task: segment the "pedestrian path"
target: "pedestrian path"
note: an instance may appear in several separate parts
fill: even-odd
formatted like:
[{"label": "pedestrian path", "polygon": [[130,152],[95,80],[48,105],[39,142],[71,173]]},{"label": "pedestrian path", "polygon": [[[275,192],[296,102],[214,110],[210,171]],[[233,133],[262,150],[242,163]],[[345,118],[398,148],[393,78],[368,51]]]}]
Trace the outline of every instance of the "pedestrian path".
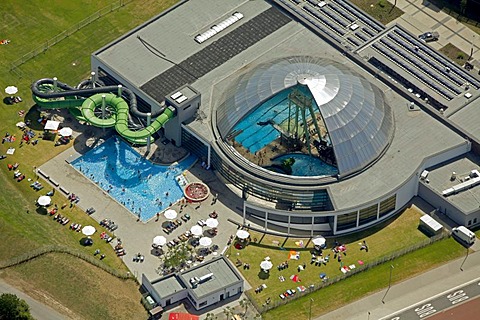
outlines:
[{"label": "pedestrian path", "polygon": [[392,4],[396,3],[396,6],[405,13],[389,24],[398,23],[414,34],[418,35],[430,31],[437,31],[440,35],[440,40],[428,43],[437,50],[450,43],[469,55],[473,46],[473,58],[478,61],[480,58],[480,36],[456,19],[438,8],[433,4],[427,1],[419,0],[389,0]]},{"label": "pedestrian path", "polygon": [[[315,320],[345,319],[354,320],[375,319],[390,320],[389,315],[393,315],[399,311],[428,300],[453,288],[460,286],[480,277],[480,251],[475,252],[434,269],[400,283],[393,285],[385,296],[386,289],[375,293],[320,317]],[[478,240],[473,249],[475,250],[479,245]],[[384,303],[381,302],[385,295]],[[402,272],[396,269],[395,272]]]}]

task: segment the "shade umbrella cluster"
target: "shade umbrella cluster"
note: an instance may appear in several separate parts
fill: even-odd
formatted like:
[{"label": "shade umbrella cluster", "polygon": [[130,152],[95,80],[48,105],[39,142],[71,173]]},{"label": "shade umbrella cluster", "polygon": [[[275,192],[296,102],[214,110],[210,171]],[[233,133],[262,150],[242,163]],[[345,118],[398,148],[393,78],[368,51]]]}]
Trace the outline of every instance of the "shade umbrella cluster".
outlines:
[{"label": "shade umbrella cluster", "polygon": [[260,267],[261,269],[266,271],[270,270],[273,266],[273,263],[272,262],[268,260],[265,260],[260,263]]},{"label": "shade umbrella cluster", "polygon": [[236,236],[240,239],[247,239],[250,235],[248,231],[244,230],[238,230],[236,234]]},{"label": "shade umbrella cluster", "polygon": [[73,130],[72,129],[68,127],[65,127],[59,130],[59,134],[62,136],[67,137],[71,136],[73,134]]},{"label": "shade umbrella cluster", "polygon": [[208,237],[202,237],[201,239],[200,237],[199,244],[202,246],[210,246],[212,243],[212,239]]},{"label": "shade umbrella cluster", "polygon": [[175,210],[171,209],[165,211],[164,215],[166,219],[171,220],[176,219],[178,214],[177,213]]},{"label": "shade umbrella cluster", "polygon": [[88,226],[83,227],[82,232],[84,235],[89,236],[93,235],[96,231],[95,227],[94,227],[90,225]]},{"label": "shade umbrella cluster", "polygon": [[166,244],[167,240],[164,236],[157,236],[153,238],[153,244],[157,245],[158,246],[162,246]]},{"label": "shade umbrella cluster", "polygon": [[205,222],[208,227],[211,228],[215,228],[217,227],[219,223],[217,219],[212,218],[208,218]]},{"label": "shade umbrella cluster", "polygon": [[37,201],[38,205],[43,206],[47,206],[51,204],[51,198],[48,196],[40,196]]},{"label": "shade umbrella cluster", "polygon": [[8,86],[7,88],[6,86],[5,93],[9,95],[13,95],[17,93],[18,92],[18,88],[15,86]]},{"label": "shade umbrella cluster", "polygon": [[202,235],[203,231],[202,227],[198,225],[193,225],[195,226],[192,226],[190,230],[191,232],[194,236],[198,236]]}]

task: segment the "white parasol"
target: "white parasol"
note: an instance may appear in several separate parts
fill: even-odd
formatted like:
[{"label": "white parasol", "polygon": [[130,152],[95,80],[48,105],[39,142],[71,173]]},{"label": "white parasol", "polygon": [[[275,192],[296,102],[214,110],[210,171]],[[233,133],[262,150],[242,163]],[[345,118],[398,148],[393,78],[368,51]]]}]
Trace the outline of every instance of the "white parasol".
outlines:
[{"label": "white parasol", "polygon": [[270,261],[265,260],[260,263],[260,268],[263,270],[269,270],[273,267],[273,263]]},{"label": "white parasol", "polygon": [[200,237],[199,244],[202,246],[208,246],[212,244],[212,239],[208,237],[202,237],[201,239]]},{"label": "white parasol", "polygon": [[47,206],[51,204],[51,198],[48,196],[40,196],[37,201],[37,203],[41,206]]},{"label": "white parasol", "polygon": [[66,137],[71,136],[73,134],[73,130],[69,127],[65,127],[61,129],[60,128],[59,133],[60,135]]},{"label": "white parasol", "polygon": [[94,227],[90,225],[88,226],[83,227],[82,232],[84,235],[89,236],[93,235],[96,231],[95,227]]},{"label": "white parasol", "polygon": [[17,93],[18,92],[18,88],[14,86],[8,86],[7,88],[6,86],[5,93],[7,93],[9,95],[13,95]]},{"label": "white parasol", "polygon": [[155,236],[153,240],[153,244],[160,246],[162,246],[166,244],[167,240],[164,236]]},{"label": "white parasol", "polygon": [[317,246],[325,246],[326,242],[326,239],[322,236],[318,236],[312,239],[312,243]]},{"label": "white parasol", "polygon": [[246,239],[251,235],[247,232],[249,231],[243,230],[238,230],[236,234],[236,236],[240,239]]},{"label": "white parasol", "polygon": [[175,219],[177,216],[178,215],[176,211],[172,209],[171,209],[164,211],[164,215],[166,219],[171,220]]},{"label": "white parasol", "polygon": [[217,219],[212,218],[208,218],[206,221],[206,225],[210,228],[215,228],[217,227],[219,223]]},{"label": "white parasol", "polygon": [[198,225],[193,225],[195,226],[192,226],[190,230],[193,235],[198,236],[202,235],[203,231],[202,227]]}]

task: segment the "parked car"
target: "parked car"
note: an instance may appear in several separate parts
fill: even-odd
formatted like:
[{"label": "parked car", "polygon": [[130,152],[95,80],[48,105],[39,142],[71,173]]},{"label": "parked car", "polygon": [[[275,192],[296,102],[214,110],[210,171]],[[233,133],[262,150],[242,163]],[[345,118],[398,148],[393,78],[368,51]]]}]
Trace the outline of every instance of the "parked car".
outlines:
[{"label": "parked car", "polygon": [[418,36],[421,41],[426,42],[437,41],[439,38],[439,33],[437,32],[426,32]]}]

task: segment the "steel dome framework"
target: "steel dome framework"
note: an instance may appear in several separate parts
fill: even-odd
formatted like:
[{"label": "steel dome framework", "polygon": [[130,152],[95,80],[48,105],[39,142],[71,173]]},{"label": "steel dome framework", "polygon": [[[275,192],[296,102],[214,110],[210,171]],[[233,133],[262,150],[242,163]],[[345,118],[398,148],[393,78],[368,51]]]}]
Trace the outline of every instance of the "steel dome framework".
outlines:
[{"label": "steel dome framework", "polygon": [[223,139],[227,137],[234,125],[263,102],[284,90],[300,85],[307,86],[324,121],[333,148],[340,177],[344,177],[362,170],[377,159],[387,148],[393,136],[394,123],[392,110],[389,105],[385,103],[383,95],[380,89],[346,67],[333,61],[324,58],[301,56],[290,57],[278,59],[262,64],[243,74],[226,90],[223,101],[217,109],[217,127]]}]

